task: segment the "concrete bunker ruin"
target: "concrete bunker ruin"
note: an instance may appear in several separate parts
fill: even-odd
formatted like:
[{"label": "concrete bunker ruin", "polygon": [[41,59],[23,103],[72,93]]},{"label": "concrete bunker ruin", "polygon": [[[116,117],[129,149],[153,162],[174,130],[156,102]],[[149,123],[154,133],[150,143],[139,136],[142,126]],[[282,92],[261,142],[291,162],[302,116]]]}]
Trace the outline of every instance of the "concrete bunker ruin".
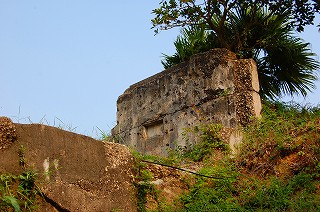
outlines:
[{"label": "concrete bunker ruin", "polygon": [[144,80],[130,86],[117,100],[117,124],[112,131],[113,135],[119,138],[119,142],[135,149],[144,154],[148,154],[167,155],[167,148],[174,148],[178,145],[185,146],[185,142],[181,135],[184,129],[197,125],[204,116],[207,121],[215,123],[221,123],[225,128],[235,129],[239,126],[247,124],[252,116],[260,116],[261,102],[259,94],[259,84],[256,63],[251,59],[238,59],[234,53],[224,49],[213,49],[209,51],[192,56],[189,61],[174,66]]}]

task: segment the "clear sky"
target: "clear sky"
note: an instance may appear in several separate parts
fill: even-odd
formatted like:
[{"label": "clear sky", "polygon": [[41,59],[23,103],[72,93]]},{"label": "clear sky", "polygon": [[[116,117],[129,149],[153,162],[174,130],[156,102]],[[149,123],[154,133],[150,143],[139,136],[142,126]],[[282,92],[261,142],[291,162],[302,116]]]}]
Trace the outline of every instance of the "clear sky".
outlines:
[{"label": "clear sky", "polygon": [[[161,63],[161,53],[172,54],[174,50],[173,42],[178,34],[178,30],[165,31],[156,36],[151,29],[152,9],[157,8],[159,1],[130,1],[80,0],[57,0],[53,1],[33,0],[0,0],[0,116],[9,116],[14,122],[27,123],[42,123],[56,126],[61,125],[68,129],[75,128],[76,132],[90,136],[97,137],[97,127],[104,131],[109,132],[116,122],[116,100],[130,85],[163,70]],[[320,55],[319,33],[315,27],[309,27],[302,35],[306,42],[310,42],[314,52]],[[295,101],[316,105],[320,103],[320,81],[316,90],[306,99],[294,98]]]}]

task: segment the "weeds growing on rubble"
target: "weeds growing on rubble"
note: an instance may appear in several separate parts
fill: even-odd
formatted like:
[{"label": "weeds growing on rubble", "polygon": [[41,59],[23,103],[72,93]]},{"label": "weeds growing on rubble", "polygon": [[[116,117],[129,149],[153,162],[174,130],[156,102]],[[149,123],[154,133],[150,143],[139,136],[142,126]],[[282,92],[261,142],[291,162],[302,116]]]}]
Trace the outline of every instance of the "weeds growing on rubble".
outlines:
[{"label": "weeds growing on rubble", "polygon": [[[201,141],[178,157],[177,150],[175,157],[182,161],[191,159],[203,165],[199,173],[209,176],[219,176],[219,178],[207,178],[199,176],[192,176],[195,180],[190,186],[189,191],[180,196],[176,203],[162,207],[161,211],[320,211],[320,111],[320,107],[304,107],[297,105],[289,105],[277,102],[264,102],[261,119],[253,120],[251,124],[244,129],[244,139],[239,149],[238,154],[233,157],[221,157],[219,161],[210,155],[218,153],[229,149],[225,144],[220,142],[217,126],[210,125],[200,127],[196,130],[193,129],[190,133],[195,133]],[[208,137],[208,129],[215,129]],[[207,139],[212,136],[213,140]]]},{"label": "weeds growing on rubble", "polygon": [[153,179],[153,176],[151,172],[147,169],[146,170],[146,165],[142,162],[146,157],[135,151],[132,151],[133,156],[136,158],[136,163],[134,167],[135,176],[136,176],[134,180],[134,186],[136,190],[137,204],[137,209],[139,212],[143,212],[147,211],[146,205],[148,196],[152,196],[153,199],[157,200],[157,191],[154,186],[154,185],[150,183]]}]

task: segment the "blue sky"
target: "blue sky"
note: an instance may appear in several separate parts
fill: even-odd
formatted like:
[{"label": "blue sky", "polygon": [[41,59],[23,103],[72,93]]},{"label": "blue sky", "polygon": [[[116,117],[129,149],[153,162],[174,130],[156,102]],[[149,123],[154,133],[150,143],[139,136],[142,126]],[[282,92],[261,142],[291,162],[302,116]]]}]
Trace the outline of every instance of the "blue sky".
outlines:
[{"label": "blue sky", "polygon": [[[116,124],[116,100],[130,85],[163,70],[161,63],[161,53],[172,54],[174,51],[173,42],[178,34],[178,30],[165,31],[156,36],[151,29],[151,10],[158,7],[158,1],[129,1],[125,3],[121,1],[87,0],[58,0],[52,1],[30,0],[25,1],[11,0],[0,0],[0,24],[1,28],[0,39],[0,116],[9,116],[14,122],[27,123],[43,123],[57,126],[61,125],[68,129],[76,128],[76,132],[97,137],[97,127],[107,132]],[[312,43],[312,50],[320,55],[319,33],[315,27],[309,27],[301,36],[308,42]],[[318,89],[306,99],[295,97],[294,101],[316,105],[320,103],[320,82],[317,82]]]}]

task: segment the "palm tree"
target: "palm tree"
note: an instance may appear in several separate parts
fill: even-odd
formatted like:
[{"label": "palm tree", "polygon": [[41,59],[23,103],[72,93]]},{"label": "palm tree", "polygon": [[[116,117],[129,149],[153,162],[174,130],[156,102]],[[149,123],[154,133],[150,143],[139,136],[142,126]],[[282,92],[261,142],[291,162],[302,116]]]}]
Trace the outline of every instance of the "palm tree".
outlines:
[{"label": "palm tree", "polygon": [[210,50],[212,48],[213,44],[210,42],[215,40],[214,39],[210,39],[210,32],[203,27],[192,27],[190,28],[186,28],[181,31],[182,35],[177,37],[177,39],[174,43],[175,49],[176,47],[176,52],[175,54],[171,56],[164,54],[163,53],[164,60],[161,61],[161,62],[165,69],[170,67],[174,65],[189,59],[192,55]]},{"label": "palm tree", "polygon": [[[308,43],[304,43],[302,39],[294,36],[294,30],[290,25],[287,14],[279,15],[274,15],[265,9],[245,7],[238,5],[235,11],[230,11],[231,14],[222,27],[220,27],[221,31],[213,31],[200,24],[192,27],[186,28],[182,30],[182,35],[178,37],[174,44],[176,48],[176,52],[173,56],[164,55],[162,62],[165,68],[189,59],[191,55],[208,50],[212,48],[226,48],[236,53],[239,58],[253,58],[257,63],[262,96],[272,98],[286,94],[292,95],[301,93],[304,97],[314,86],[314,82],[317,78],[315,72],[320,66],[319,62],[314,59],[315,54],[310,51]],[[219,16],[213,17],[212,24],[219,24]],[[222,32],[224,43],[220,42]]]}]

